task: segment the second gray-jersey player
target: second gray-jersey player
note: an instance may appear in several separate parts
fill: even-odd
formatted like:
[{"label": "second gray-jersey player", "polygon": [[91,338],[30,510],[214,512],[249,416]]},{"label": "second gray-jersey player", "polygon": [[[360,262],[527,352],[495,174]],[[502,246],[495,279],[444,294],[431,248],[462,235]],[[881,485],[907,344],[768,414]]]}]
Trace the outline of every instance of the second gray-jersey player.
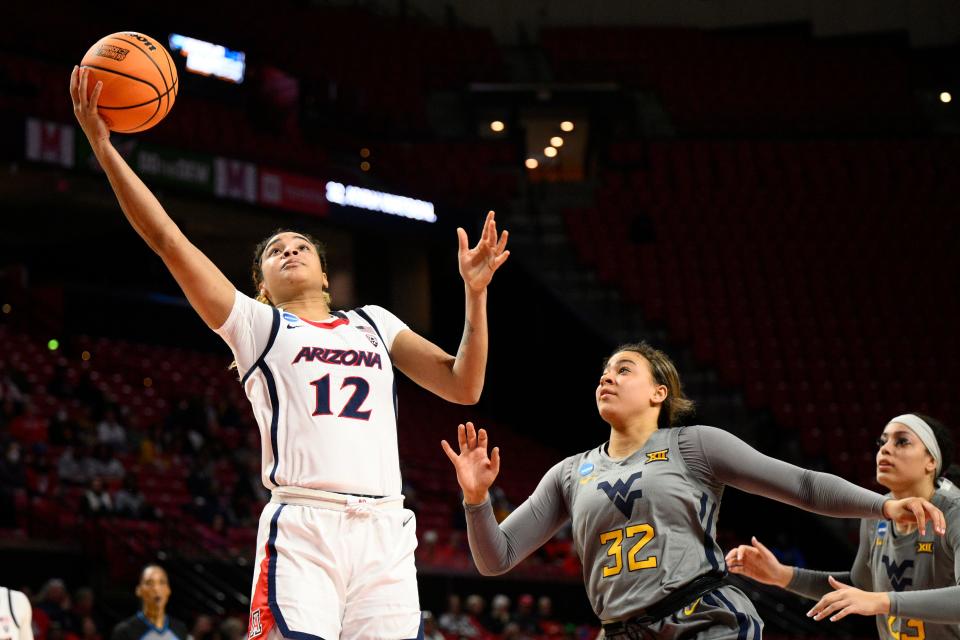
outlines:
[{"label": "second gray-jersey player", "polygon": [[732,571],[819,601],[809,613],[816,619],[836,621],[850,614],[875,615],[879,637],[884,640],[960,640],[960,489],[946,475],[957,477],[957,468],[950,469],[955,445],[948,429],[936,420],[920,414],[906,414],[893,419],[887,424],[879,441],[877,481],[891,490],[891,496],[914,495],[929,497],[932,503],[942,510],[947,522],[947,534],[941,537],[894,525],[883,519],[872,518],[861,520],[859,548],[852,569],[847,572],[823,572],[784,566],[755,538],[751,546],[743,545],[730,551],[727,560]]},{"label": "second gray-jersey player", "polygon": [[[485,576],[506,572],[550,538],[570,520],[576,550],[582,562],[587,595],[607,637],[642,637],[759,638],[763,624],[750,601],[736,588],[722,583],[726,570],[723,555],[714,538],[723,489],[726,484],[826,515],[852,517],[887,517],[916,522],[911,508],[918,508],[941,526],[942,513],[921,498],[895,502],[831,475],[805,470],[765,456],[734,436],[714,427],[657,428],[666,397],[684,400],[674,365],[663,353],[642,344],[622,346],[607,362],[597,393],[598,409],[611,428],[609,443],[566,459],[549,470],[531,496],[498,526],[486,492],[499,470],[499,450],[487,456],[487,434],[468,423],[459,427],[460,454],[444,443],[464,493],[470,546],[477,567]],[[663,416],[672,422],[678,416],[667,406]]]}]

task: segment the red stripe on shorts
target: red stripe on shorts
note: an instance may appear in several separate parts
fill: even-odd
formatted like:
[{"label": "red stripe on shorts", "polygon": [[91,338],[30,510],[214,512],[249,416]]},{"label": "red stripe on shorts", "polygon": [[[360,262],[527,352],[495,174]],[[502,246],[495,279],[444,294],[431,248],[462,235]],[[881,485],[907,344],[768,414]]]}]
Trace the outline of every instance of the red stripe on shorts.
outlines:
[{"label": "red stripe on shorts", "polygon": [[275,623],[269,604],[269,571],[270,547],[268,543],[265,547],[265,556],[261,563],[260,570],[251,605],[248,632],[248,639],[261,638],[266,638],[270,630],[274,627]]}]

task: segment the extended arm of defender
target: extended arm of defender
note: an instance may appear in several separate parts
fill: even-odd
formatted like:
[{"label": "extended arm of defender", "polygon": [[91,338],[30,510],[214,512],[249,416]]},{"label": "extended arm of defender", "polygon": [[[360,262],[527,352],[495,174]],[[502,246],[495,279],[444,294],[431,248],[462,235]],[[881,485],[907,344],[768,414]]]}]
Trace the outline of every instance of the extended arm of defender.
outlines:
[{"label": "extended arm of defender", "polygon": [[89,72],[75,67],[71,77],[70,89],[75,115],[111,185],[126,218],[151,249],[160,256],[196,311],[211,329],[218,329],[228,318],[235,299],[235,288],[217,267],[187,239],[146,185],[140,179],[109,141],[109,130],[98,113],[97,107],[102,87],[101,82],[90,92],[87,85]]},{"label": "extended arm of defender", "polygon": [[469,545],[478,571],[483,575],[492,576],[507,572],[545,543],[565,524],[569,517],[563,498],[561,484],[562,463],[558,463],[547,472],[532,495],[508,516],[501,524],[497,524],[489,497],[477,505],[464,504],[467,524]]}]

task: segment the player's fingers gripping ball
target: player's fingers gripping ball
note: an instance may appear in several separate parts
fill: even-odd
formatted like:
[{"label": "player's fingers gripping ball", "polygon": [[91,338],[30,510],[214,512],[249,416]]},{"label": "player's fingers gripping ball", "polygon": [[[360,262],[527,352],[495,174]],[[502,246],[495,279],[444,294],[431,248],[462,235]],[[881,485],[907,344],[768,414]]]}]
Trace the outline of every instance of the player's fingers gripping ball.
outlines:
[{"label": "player's fingers gripping ball", "polygon": [[81,67],[89,70],[88,90],[92,91],[98,81],[104,82],[97,111],[113,132],[132,133],[146,130],[158,124],[171,110],[178,91],[178,74],[172,57],[158,40],[139,32],[127,31],[108,35],[93,45],[83,57]]}]

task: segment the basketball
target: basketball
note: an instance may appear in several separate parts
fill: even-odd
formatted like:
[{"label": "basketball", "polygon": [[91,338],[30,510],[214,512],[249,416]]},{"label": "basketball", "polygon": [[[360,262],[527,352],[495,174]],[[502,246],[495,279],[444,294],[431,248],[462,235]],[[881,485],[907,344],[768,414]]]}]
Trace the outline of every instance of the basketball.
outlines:
[{"label": "basketball", "polygon": [[175,65],[169,53],[158,40],[139,32],[125,31],[111,34],[96,42],[83,57],[80,67],[88,69],[91,75],[88,90],[92,92],[98,80],[104,83],[99,102],[99,113],[113,132],[130,133],[144,131],[158,124],[170,111],[176,98],[178,87],[178,77]]}]

